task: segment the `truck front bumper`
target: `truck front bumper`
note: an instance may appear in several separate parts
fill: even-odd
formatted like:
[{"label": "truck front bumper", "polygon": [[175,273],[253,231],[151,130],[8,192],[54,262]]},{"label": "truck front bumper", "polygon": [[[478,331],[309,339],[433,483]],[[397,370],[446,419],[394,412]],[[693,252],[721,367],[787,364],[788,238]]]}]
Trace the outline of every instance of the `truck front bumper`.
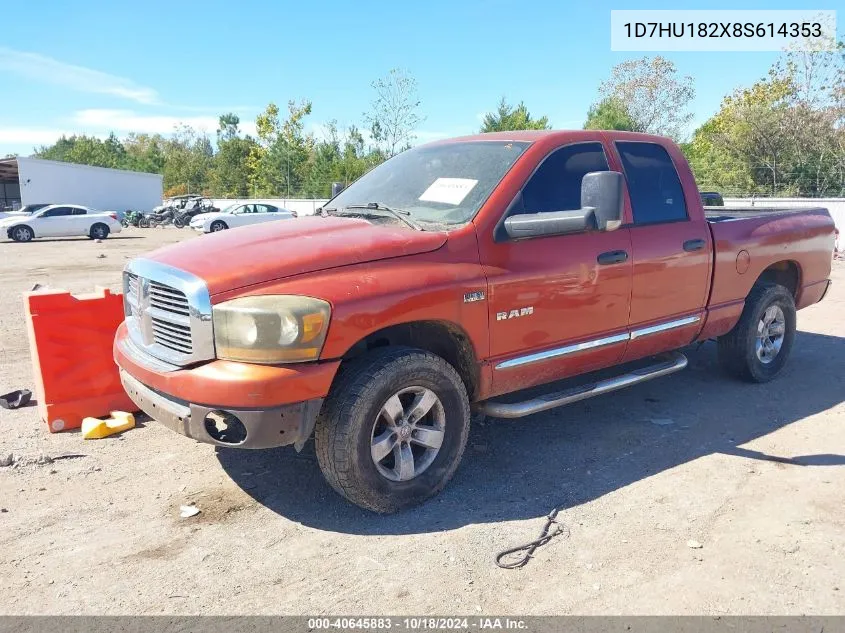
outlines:
[{"label": "truck front bumper", "polygon": [[328,392],[339,362],[302,364],[297,366],[263,366],[217,360],[191,368],[165,367],[134,346],[126,334],[125,324],[118,328],[113,350],[124,389],[139,409],[172,430],[200,442],[229,447],[260,449],[293,444],[299,451],[312,432],[324,398]]},{"label": "truck front bumper", "polygon": [[294,444],[299,451],[312,433],[323,399],[317,399],[265,409],[252,410],[244,409],[219,408],[182,402],[155,391],[134,378],[121,368],[120,379],[126,392],[139,409],[168,428],[200,442],[230,447],[259,449]]}]

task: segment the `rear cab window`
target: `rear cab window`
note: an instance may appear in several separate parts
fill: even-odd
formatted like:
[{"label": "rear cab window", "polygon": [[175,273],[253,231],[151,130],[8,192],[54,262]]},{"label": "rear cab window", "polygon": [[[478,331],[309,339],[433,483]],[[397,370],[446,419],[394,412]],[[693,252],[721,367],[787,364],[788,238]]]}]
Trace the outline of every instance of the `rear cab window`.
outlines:
[{"label": "rear cab window", "polygon": [[620,156],[628,188],[635,225],[654,224],[689,220],[682,186],[676,169],[666,149],[659,144],[648,142],[626,142],[618,141],[616,146]]}]

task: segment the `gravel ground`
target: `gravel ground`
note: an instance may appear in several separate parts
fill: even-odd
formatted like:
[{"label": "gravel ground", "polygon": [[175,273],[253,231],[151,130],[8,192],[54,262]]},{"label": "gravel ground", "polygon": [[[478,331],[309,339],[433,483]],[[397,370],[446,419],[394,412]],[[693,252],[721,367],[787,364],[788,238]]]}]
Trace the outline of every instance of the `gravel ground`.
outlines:
[{"label": "gravel ground", "polygon": [[[0,456],[13,453],[18,463],[0,469],[0,603],[6,614],[477,614],[842,614],[845,610],[845,338],[845,264],[836,261],[829,298],[799,314],[800,331],[786,372],[769,385],[746,385],[723,377],[717,369],[713,343],[691,351],[687,371],[610,395],[518,421],[492,421],[473,427],[463,465],[442,495],[420,508],[389,517],[371,515],[344,502],[323,482],[310,445],[299,455],[289,448],[252,452],[221,450],[187,440],[150,421],[118,437],[85,442],[77,432],[49,434],[33,408],[0,412]],[[167,227],[154,230],[131,229],[100,244],[84,239],[0,244],[0,391],[33,385],[20,295],[36,282],[81,293],[99,284],[116,288],[126,258],[181,239],[203,239]],[[535,537],[553,506],[570,532],[541,548],[525,568],[508,572],[493,565],[495,552]],[[179,506],[195,503],[201,514],[180,519]],[[45,460],[62,454],[82,454],[77,459]]]}]

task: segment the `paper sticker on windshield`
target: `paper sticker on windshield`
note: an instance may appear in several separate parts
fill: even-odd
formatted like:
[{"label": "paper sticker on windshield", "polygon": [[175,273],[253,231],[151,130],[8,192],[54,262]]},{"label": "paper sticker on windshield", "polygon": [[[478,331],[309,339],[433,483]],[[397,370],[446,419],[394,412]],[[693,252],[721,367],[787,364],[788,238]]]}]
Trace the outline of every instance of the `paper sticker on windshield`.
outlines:
[{"label": "paper sticker on windshield", "polygon": [[437,178],[426,190],[419,198],[420,201],[428,201],[456,205],[460,204],[478,182],[477,180],[460,178]]}]

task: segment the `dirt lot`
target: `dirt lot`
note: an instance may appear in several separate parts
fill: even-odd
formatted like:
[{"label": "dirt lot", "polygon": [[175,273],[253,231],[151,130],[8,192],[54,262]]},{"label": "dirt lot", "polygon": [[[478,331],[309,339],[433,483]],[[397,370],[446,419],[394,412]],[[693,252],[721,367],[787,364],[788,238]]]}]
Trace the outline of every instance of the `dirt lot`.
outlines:
[{"label": "dirt lot", "polygon": [[[220,450],[182,438],[150,421],[120,437],[88,442],[74,432],[50,435],[33,408],[0,412],[0,457],[12,452],[19,463],[0,469],[0,606],[5,613],[192,614],[409,614],[413,613],[588,614],[842,614],[845,607],[845,263],[836,262],[830,297],[799,314],[799,333],[788,369],[778,381],[760,387],[733,382],[717,372],[713,343],[690,352],[690,368],[678,375],[520,421],[491,421],[473,428],[464,462],[446,492],[423,507],[391,517],[374,516],[345,503],[323,482],[310,445],[301,455],[288,448],[256,452]],[[99,245],[86,239],[0,245],[0,392],[33,385],[20,294],[37,282],[78,292],[103,284],[117,288],[125,258],[180,239],[203,239],[174,229],[132,230]],[[533,538],[554,506],[571,533],[546,545],[523,570],[503,571],[492,563],[496,551]],[[180,519],[179,505],[195,502],[202,514]],[[38,464],[38,457],[82,453],[82,457]]]}]

